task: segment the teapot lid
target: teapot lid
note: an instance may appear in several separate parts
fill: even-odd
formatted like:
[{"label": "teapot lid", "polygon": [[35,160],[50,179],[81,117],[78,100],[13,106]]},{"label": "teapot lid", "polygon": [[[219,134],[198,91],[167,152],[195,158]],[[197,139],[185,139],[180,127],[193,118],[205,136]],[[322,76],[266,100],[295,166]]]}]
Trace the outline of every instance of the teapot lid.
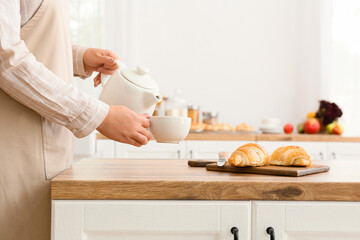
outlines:
[{"label": "teapot lid", "polygon": [[156,82],[148,75],[149,71],[146,68],[138,66],[136,70],[129,69],[127,68],[123,68],[121,71],[121,73],[124,77],[125,78],[132,83],[142,88],[149,89],[153,89],[158,88],[158,86]]}]

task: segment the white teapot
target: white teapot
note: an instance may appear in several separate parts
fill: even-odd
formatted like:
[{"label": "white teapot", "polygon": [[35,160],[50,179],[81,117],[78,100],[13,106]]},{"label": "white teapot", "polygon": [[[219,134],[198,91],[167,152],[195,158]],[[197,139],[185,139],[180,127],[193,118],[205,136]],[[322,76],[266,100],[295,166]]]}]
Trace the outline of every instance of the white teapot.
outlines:
[{"label": "white teapot", "polygon": [[119,68],[113,75],[101,75],[101,82],[103,89],[100,95],[100,100],[110,105],[122,105],[138,113],[152,115],[155,109],[156,104],[162,100],[158,86],[154,80],[148,75],[149,71],[145,68],[139,67],[135,70],[126,68],[124,63],[117,61],[116,62]]}]

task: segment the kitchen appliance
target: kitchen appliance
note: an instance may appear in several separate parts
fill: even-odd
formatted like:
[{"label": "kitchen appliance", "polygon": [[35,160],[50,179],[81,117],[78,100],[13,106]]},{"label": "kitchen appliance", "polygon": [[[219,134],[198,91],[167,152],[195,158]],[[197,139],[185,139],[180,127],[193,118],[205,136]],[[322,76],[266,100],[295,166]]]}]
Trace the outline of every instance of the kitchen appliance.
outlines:
[{"label": "kitchen appliance", "polygon": [[110,105],[122,105],[136,112],[143,114],[152,115],[154,111],[156,104],[162,100],[157,83],[149,76],[149,72],[146,68],[138,66],[136,70],[126,68],[125,64],[119,61],[115,61],[119,68],[113,75],[101,75],[101,82],[103,89],[100,95],[99,99],[104,102]]}]

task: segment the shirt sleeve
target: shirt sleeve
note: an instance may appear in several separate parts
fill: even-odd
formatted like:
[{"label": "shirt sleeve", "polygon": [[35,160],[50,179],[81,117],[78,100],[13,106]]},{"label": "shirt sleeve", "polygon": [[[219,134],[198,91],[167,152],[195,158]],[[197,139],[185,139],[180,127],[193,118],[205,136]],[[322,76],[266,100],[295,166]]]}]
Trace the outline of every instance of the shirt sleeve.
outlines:
[{"label": "shirt sleeve", "polygon": [[64,126],[74,133],[75,137],[82,137],[86,136],[96,129],[102,122],[108,113],[109,109],[108,105],[96,99],[81,92],[72,85],[67,84],[48,69],[41,63],[37,61],[33,54],[30,53],[24,42],[20,38],[20,1],[16,1],[0,0],[0,88],[10,96],[24,105],[32,109],[42,116],[52,121]]},{"label": "shirt sleeve", "polygon": [[83,57],[85,52],[87,49],[87,47],[79,46],[81,45],[74,45],[76,44],[72,45],[73,66],[74,72],[74,76],[80,77],[83,79],[90,77],[91,73],[91,72],[86,71],[84,67]]}]

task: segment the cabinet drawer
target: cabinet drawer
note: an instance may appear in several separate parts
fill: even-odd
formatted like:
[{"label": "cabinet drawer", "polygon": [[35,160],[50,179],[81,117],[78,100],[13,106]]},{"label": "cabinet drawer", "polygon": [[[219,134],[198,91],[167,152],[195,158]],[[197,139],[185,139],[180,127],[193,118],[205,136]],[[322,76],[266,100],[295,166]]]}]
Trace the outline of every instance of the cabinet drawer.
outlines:
[{"label": "cabinet drawer", "polygon": [[266,228],[271,227],[275,230],[276,240],[311,240],[315,239],[324,240],[350,240],[360,239],[360,203],[322,202],[281,202],[257,201],[253,203],[253,213],[252,217],[253,229],[253,239],[269,239],[269,236],[266,232]]},{"label": "cabinet drawer", "polygon": [[141,147],[136,147],[131,145],[120,143],[116,143],[115,148],[115,154],[116,158],[135,158],[139,159],[144,158],[171,159],[176,159],[183,158],[184,146],[184,142],[180,142],[179,144],[161,143],[158,143],[155,141],[149,141],[148,144]]},{"label": "cabinet drawer", "polygon": [[115,141],[107,139],[99,139],[101,140],[96,140],[96,152],[95,157],[98,158],[114,158],[115,156]]},{"label": "cabinet drawer", "polygon": [[[53,206],[55,210],[55,240],[116,240],[120,239],[135,240],[163,240],[167,239],[186,240],[210,240],[235,239],[230,231],[232,227],[238,227],[240,239],[250,240],[251,224],[250,226],[251,206],[250,202],[246,202],[194,201],[109,201],[97,201],[67,201],[64,207],[64,201],[54,201]],[[66,239],[62,237],[63,235],[56,232],[59,229],[73,229],[71,233],[66,232]],[[73,228],[73,219],[76,220],[77,227]],[[75,216],[70,215],[72,211],[79,214]],[[58,213],[57,209],[61,209],[61,213]],[[66,212],[66,208],[71,209]]]},{"label": "cabinet drawer", "polygon": [[360,160],[360,143],[344,142],[329,142],[328,145],[328,159],[335,160]]}]

